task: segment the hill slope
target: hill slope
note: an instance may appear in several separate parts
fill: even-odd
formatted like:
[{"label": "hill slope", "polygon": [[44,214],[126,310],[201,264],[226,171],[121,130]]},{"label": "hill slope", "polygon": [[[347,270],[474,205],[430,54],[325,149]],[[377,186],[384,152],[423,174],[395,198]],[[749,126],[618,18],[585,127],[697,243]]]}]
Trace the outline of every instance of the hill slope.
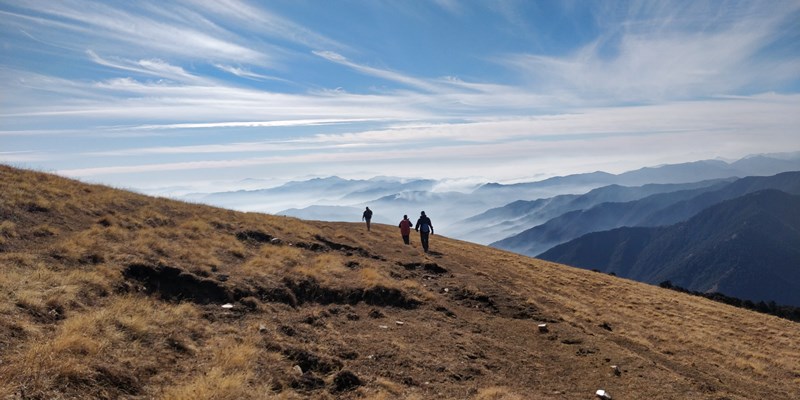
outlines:
[{"label": "hill slope", "polygon": [[[0,358],[0,398],[246,399],[277,398],[389,398],[564,399],[591,398],[597,389],[606,389],[616,398],[791,399],[800,397],[800,348],[794,323],[646,285],[436,236],[431,237],[432,254],[422,254],[415,237],[411,246],[403,246],[396,227],[376,224],[368,234],[361,224],[303,222],[292,218],[243,213],[153,198],[42,174],[0,166]],[[537,331],[541,322],[549,324],[547,333]],[[619,377],[610,366],[619,365]]]},{"label": "hill slope", "polygon": [[793,196],[777,190],[763,190],[712,206],[685,222],[668,227],[658,228],[624,228],[590,234],[556,247],[542,254],[541,258],[605,272],[613,272],[620,276],[651,283],[670,281],[678,286],[701,292],[716,291],[735,297],[757,301],[773,300],[781,304],[800,306],[800,196]]}]

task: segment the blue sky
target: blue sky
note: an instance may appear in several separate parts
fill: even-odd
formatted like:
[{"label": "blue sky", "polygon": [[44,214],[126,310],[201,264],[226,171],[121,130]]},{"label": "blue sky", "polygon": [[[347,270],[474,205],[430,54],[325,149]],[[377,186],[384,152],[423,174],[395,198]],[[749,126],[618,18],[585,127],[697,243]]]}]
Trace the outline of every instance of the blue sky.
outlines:
[{"label": "blue sky", "polygon": [[644,166],[709,158],[736,158],[749,154],[800,150],[800,1],[421,1],[344,0],[204,1],[0,1],[0,162],[50,171],[85,180],[143,189],[165,186],[219,187],[248,177],[278,181],[313,176],[369,177],[380,175],[498,181],[515,181],[597,170],[619,172]]}]

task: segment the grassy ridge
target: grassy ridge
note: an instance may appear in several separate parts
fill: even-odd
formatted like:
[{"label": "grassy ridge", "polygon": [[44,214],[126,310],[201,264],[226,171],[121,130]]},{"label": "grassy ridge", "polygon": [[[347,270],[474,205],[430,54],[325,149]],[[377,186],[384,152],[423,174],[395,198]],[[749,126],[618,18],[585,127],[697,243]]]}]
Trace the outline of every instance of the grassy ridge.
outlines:
[{"label": "grassy ridge", "polygon": [[[149,197],[95,185],[88,185],[50,175],[0,166],[0,361],[0,398],[162,398],[166,399],[317,398],[466,398],[487,399],[588,398],[600,387],[622,398],[800,398],[800,348],[796,324],[650,286],[545,262],[434,235],[431,254],[424,254],[417,242],[404,247],[395,226],[374,225],[370,233],[360,224],[309,222],[284,217],[243,213]],[[550,331],[541,334],[536,326],[547,322]],[[621,375],[614,374],[611,365],[620,365]]]}]

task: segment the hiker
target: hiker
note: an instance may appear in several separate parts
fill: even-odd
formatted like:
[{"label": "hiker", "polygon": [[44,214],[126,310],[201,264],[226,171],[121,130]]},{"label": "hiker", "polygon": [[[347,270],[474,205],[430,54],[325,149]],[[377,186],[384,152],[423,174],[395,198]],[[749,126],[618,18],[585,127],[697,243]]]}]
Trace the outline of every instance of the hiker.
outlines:
[{"label": "hiker", "polygon": [[412,226],[412,222],[409,220],[407,215],[404,215],[403,218],[398,225],[400,229],[401,235],[405,244],[408,245],[410,244],[410,230]]},{"label": "hiker", "polygon": [[428,252],[429,244],[429,233],[431,236],[434,232],[432,224],[430,218],[426,216],[425,212],[423,210],[417,222],[414,230],[420,232],[420,238],[423,248],[426,253]]},{"label": "hiker", "polygon": [[370,207],[366,207],[366,209],[363,213],[362,218],[362,220],[366,221],[366,226],[368,231],[370,231],[370,224],[373,212],[368,208]]}]

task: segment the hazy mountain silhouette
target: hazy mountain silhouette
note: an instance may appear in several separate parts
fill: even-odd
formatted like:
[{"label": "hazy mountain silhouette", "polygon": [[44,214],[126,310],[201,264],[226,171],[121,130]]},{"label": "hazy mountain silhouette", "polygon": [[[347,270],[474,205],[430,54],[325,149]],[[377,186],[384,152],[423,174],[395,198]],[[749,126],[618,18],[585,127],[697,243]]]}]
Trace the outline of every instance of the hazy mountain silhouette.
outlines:
[{"label": "hazy mountain silhouette", "polygon": [[638,186],[648,184],[682,183],[736,177],[773,175],[781,172],[800,169],[800,152],[763,155],[751,155],[731,163],[719,160],[706,160],[644,168],[615,175],[600,171],[596,172],[555,177],[536,182],[505,185],[495,183],[483,185],[475,193],[487,193],[511,195],[522,195],[516,199],[550,197],[554,194],[581,193],[599,187],[614,184],[626,186]]},{"label": "hazy mountain silhouette", "polygon": [[[307,219],[338,221],[358,221],[360,212],[348,218],[353,208],[374,207],[377,221],[389,222],[401,218],[403,214],[416,215],[422,210],[433,212],[440,227],[447,229],[452,236],[483,243],[489,243],[512,236],[568,211],[588,208],[603,201],[630,201],[642,195],[630,193],[630,197],[581,198],[586,204],[570,203],[573,197],[548,198],[563,195],[577,195],[605,186],[638,186],[653,184],[671,184],[772,173],[793,169],[800,170],[800,152],[752,156],[730,163],[717,160],[709,160],[645,168],[616,175],[604,172],[597,172],[549,178],[541,181],[508,185],[487,183],[476,188],[472,186],[448,191],[442,190],[443,181],[427,179],[408,179],[388,177],[377,177],[370,179],[344,179],[336,176],[289,182],[280,186],[262,189],[201,193],[176,196],[178,198],[238,210],[285,214]],[[489,212],[484,216],[474,220],[464,219],[504,205],[509,205],[512,211],[506,220],[502,212]],[[616,192],[612,187],[607,190],[611,194]],[[510,203],[517,200],[522,203]]]},{"label": "hazy mountain silhouette", "polygon": [[652,195],[639,200],[621,203],[602,203],[584,210],[571,211],[511,237],[492,243],[492,246],[532,256],[539,254],[554,246],[568,241],[587,233],[602,231],[625,226],[657,226],[673,224],[687,219],[711,205],[749,193],[764,189],[774,188],[793,194],[800,194],[800,172],[786,172],[768,177],[747,177],[728,183],[723,182],[700,188]]},{"label": "hazy mountain silhouette", "polygon": [[[280,215],[295,217],[301,217],[306,220],[316,220],[349,222],[357,221],[360,219],[364,210],[363,208],[342,206],[329,206],[316,205],[303,208],[292,208],[284,210],[277,214]],[[385,219],[379,215],[372,218],[376,222],[382,222],[386,223]]]},{"label": "hazy mountain silhouette", "polygon": [[424,179],[408,180],[397,178],[382,177],[365,180],[344,179],[334,176],[325,178],[316,178],[303,181],[292,181],[277,187],[255,190],[245,190],[193,195],[184,197],[194,200],[218,206],[240,210],[276,212],[288,208],[295,208],[316,205],[329,205],[336,206],[341,205],[354,206],[366,201],[404,191],[427,191],[433,189],[437,181]]},{"label": "hazy mountain silhouette", "polygon": [[524,200],[519,200],[468,218],[454,225],[450,233],[462,239],[484,244],[490,243],[513,236],[565,213],[572,211],[586,209],[605,202],[625,202],[640,199],[655,194],[708,187],[726,181],[720,180],[712,180],[685,184],[651,184],[634,187],[629,187],[617,185],[610,185],[594,189],[583,195],[561,195],[549,198],[530,201]]},{"label": "hazy mountain silhouette", "polygon": [[730,296],[757,301],[775,301],[781,304],[800,305],[800,197],[769,188],[719,203],[704,210],[687,221],[666,227],[625,227],[608,231],[591,233],[553,248],[540,255],[540,258],[588,269],[595,269],[631,279],[654,284],[669,280],[675,285],[699,292],[716,291]]}]

